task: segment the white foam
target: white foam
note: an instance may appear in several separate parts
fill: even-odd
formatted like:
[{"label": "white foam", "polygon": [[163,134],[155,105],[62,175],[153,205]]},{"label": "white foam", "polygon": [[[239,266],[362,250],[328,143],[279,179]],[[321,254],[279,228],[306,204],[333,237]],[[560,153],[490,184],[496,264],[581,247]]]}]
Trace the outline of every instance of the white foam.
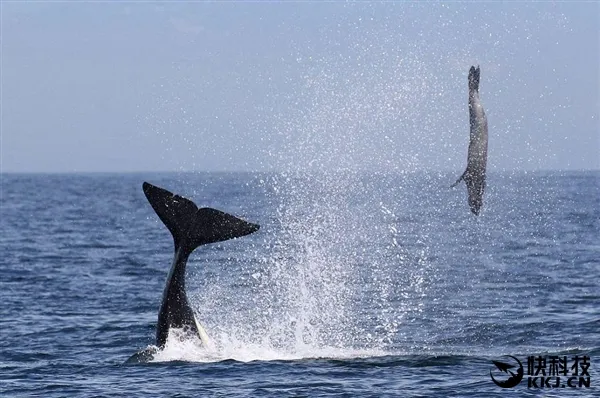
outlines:
[{"label": "white foam", "polygon": [[250,343],[233,336],[221,334],[218,338],[213,337],[212,341],[216,343],[214,347],[204,347],[198,339],[183,339],[180,330],[171,330],[164,349],[159,351],[153,358],[153,362],[183,361],[190,362],[218,362],[226,360],[233,360],[242,362],[261,361],[270,361],[281,360],[285,361],[322,358],[335,359],[367,358],[388,355],[385,351],[377,349],[353,349],[334,347],[318,347],[302,344],[296,347],[275,347],[266,341],[262,343]]}]

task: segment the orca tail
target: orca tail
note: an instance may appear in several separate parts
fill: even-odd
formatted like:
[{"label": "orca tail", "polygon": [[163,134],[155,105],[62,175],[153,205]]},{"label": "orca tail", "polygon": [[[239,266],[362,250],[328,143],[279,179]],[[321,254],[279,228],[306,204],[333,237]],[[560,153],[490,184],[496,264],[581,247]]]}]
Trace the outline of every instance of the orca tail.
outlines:
[{"label": "orca tail", "polygon": [[259,228],[258,224],[249,223],[234,216],[212,208],[199,208],[190,200],[148,183],[144,181],[143,190],[149,202],[161,220],[166,226],[173,236],[176,250],[183,246],[190,253],[196,248],[201,245],[237,238],[256,232]]},{"label": "orca tail", "polygon": [[475,68],[474,66],[471,66],[469,73],[468,79],[469,85],[469,91],[478,91],[479,89],[480,73],[480,67]]},{"label": "orca tail", "polygon": [[465,176],[466,176],[467,170],[464,171],[462,175],[458,178],[456,182],[450,186],[450,188],[454,188],[456,186],[463,180],[464,180]]}]

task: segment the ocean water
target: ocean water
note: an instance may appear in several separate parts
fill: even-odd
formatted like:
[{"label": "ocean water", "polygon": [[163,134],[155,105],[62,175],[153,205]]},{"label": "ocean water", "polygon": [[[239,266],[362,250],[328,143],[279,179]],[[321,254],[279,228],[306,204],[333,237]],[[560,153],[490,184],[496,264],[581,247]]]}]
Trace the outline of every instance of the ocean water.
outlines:
[{"label": "ocean water", "polygon": [[[247,396],[295,397],[472,396],[598,396],[600,348],[600,172],[490,173],[481,217],[470,214],[464,184],[449,190],[458,175],[429,173],[384,174],[372,173],[230,173],[2,175],[0,217],[0,397],[132,397],[152,395],[170,397]],[[188,292],[197,316],[212,339],[211,348],[173,339],[152,363],[125,364],[130,355],[154,343],[156,319],[173,252],[172,239],[143,196],[141,185],[144,180],[193,199],[198,205],[217,208],[261,225],[260,231],[247,237],[201,247],[191,255],[187,277]],[[589,357],[590,387],[528,387],[528,356]],[[491,360],[510,362],[509,354],[522,361],[526,375],[518,386],[505,389],[493,384],[490,375],[503,379]]]}]

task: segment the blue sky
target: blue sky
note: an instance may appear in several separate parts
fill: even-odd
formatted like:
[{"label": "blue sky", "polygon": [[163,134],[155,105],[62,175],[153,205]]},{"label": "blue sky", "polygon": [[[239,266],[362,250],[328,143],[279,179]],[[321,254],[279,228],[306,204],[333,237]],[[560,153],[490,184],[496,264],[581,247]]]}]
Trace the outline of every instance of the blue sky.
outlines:
[{"label": "blue sky", "polygon": [[600,45],[599,2],[451,2],[445,3],[241,2],[215,3],[179,2],[5,2],[1,4],[2,54],[2,172],[152,171],[350,169],[408,171],[425,169],[461,172],[465,167],[468,141],[467,72],[472,63],[481,66],[481,97],[489,119],[489,169],[600,169]]}]

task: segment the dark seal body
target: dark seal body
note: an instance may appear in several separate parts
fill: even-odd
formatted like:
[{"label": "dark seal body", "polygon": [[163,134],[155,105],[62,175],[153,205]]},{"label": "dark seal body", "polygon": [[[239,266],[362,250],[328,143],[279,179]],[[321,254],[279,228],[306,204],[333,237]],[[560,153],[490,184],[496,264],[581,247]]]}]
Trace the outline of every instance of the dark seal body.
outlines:
[{"label": "dark seal body", "polygon": [[468,151],[468,156],[467,167],[465,171],[461,176],[452,186],[456,186],[460,181],[464,180],[467,186],[469,207],[474,215],[479,215],[483,202],[483,196],[486,184],[487,148],[488,150],[488,124],[486,115],[480,100],[479,91],[480,68],[471,66],[468,79],[469,85],[469,99],[470,139]]}]

